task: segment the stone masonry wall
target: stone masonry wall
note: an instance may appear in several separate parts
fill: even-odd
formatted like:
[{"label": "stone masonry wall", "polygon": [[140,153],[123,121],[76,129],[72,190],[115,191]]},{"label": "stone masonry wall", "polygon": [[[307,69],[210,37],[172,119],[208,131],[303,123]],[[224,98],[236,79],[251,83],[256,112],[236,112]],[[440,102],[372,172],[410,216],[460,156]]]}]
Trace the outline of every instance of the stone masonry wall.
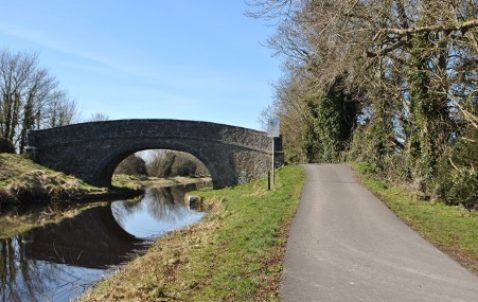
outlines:
[{"label": "stone masonry wall", "polygon": [[[53,169],[74,175],[94,185],[101,186],[109,186],[114,169],[127,156],[138,151],[148,149],[169,149],[191,153],[206,165],[213,179],[213,186],[217,188],[234,185],[251,179],[265,176],[271,165],[272,140],[264,132],[238,127],[207,122],[172,120],[120,120],[78,124],[30,132],[28,138],[28,152],[33,153],[36,161]],[[276,166],[282,164],[283,157],[280,139],[275,139],[276,157]]]}]

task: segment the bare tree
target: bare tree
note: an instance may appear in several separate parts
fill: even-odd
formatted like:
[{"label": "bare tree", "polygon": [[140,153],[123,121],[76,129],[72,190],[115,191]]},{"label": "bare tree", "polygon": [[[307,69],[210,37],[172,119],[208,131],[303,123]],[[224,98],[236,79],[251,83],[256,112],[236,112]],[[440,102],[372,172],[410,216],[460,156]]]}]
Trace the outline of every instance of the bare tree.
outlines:
[{"label": "bare tree", "polygon": [[205,176],[209,175],[209,172],[204,164],[194,156],[188,153],[178,151],[166,150],[154,150],[151,155],[151,160],[146,164],[149,177],[150,176],[159,177],[189,176]]},{"label": "bare tree", "polygon": [[97,113],[93,114],[85,121],[90,122],[105,121],[109,120],[109,116],[103,113]]},{"label": "bare tree", "polygon": [[68,99],[66,93],[60,91],[58,82],[51,76],[47,70],[39,67],[37,55],[22,52],[14,53],[7,50],[0,50],[0,136],[16,144],[21,151],[24,149],[26,134],[29,129],[38,129],[46,127],[54,127],[71,123],[76,114],[76,106],[74,101]]}]

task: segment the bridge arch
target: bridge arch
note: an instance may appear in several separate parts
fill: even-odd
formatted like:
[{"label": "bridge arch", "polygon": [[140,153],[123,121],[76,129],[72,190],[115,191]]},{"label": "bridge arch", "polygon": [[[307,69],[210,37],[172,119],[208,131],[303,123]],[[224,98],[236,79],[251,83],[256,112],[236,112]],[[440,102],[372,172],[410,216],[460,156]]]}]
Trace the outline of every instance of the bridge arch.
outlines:
[{"label": "bridge arch", "polygon": [[[111,177],[117,165],[129,155],[135,152],[148,149],[168,149],[190,153],[204,163],[211,175],[214,189],[235,185],[254,178],[265,176],[271,165],[272,140],[267,137],[266,133],[246,128],[207,122],[175,120],[151,119],[143,120],[121,120],[83,123],[41,130],[30,131],[28,137],[28,147],[36,162],[51,168],[80,178],[93,185],[106,187],[111,185]],[[283,157],[280,140],[276,139],[274,143],[276,148],[276,166],[282,164]]]},{"label": "bridge arch", "polygon": [[[219,180],[222,178],[221,173],[228,173],[222,169],[214,168],[214,162],[211,162],[212,157],[205,156],[193,148],[192,149],[190,144],[180,144],[167,141],[156,141],[154,142],[142,142],[137,144],[122,146],[105,155],[105,157],[100,160],[93,174],[99,176],[99,179],[104,180],[104,184],[101,186],[108,186],[111,182],[112,177],[117,166],[126,158],[130,155],[143,150],[167,150],[184,152],[192,155],[202,162],[208,170],[213,180],[213,185],[215,180]],[[222,187],[219,183],[218,187]]]}]

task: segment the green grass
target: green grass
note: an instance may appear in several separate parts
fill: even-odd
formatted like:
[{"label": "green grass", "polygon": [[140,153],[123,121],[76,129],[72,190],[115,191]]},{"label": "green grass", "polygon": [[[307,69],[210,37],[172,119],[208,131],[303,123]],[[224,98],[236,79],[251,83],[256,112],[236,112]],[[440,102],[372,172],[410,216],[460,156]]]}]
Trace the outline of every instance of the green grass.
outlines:
[{"label": "green grass", "polygon": [[162,178],[146,176],[139,176],[120,174],[114,174],[112,178],[112,183],[113,187],[122,188],[126,188],[134,190],[140,189],[144,187],[153,186],[168,186],[182,184],[186,184],[200,182],[207,182],[212,180],[208,177],[184,177],[180,176],[167,178]]},{"label": "green grass", "polygon": [[447,253],[468,268],[478,274],[478,212],[469,211],[461,206],[450,206],[440,202],[432,202],[421,200],[405,189],[374,178],[370,176],[368,167],[366,163],[351,163],[361,178],[363,184],[381,199],[399,217],[403,220],[423,237],[431,242],[436,246]]},{"label": "green grass", "polygon": [[171,234],[156,242],[145,255],[134,260],[123,270],[98,285],[95,289],[82,297],[86,301],[113,301],[118,300],[151,301],[276,301],[288,227],[297,207],[303,182],[303,169],[295,166],[280,169],[277,174],[277,184],[274,191],[266,191],[266,180],[255,181],[248,184],[221,190],[203,190],[193,193],[204,197],[204,206],[209,214],[201,223]]}]

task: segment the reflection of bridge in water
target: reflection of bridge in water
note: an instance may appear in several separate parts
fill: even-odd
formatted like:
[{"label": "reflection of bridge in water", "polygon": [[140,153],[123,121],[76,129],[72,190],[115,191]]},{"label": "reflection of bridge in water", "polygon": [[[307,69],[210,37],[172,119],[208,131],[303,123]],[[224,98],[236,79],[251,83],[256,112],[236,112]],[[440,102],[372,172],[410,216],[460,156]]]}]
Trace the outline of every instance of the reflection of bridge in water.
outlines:
[{"label": "reflection of bridge in water", "polygon": [[280,165],[283,160],[282,148],[280,138],[275,138],[274,142],[263,132],[250,129],[220,124],[205,122],[170,120],[120,120],[112,121],[85,123],[29,132],[27,149],[38,163],[59,171],[74,175],[94,185],[101,186],[111,186],[111,177],[117,165],[129,155],[135,152],[148,149],[167,149],[186,152],[192,154],[205,164],[213,178],[213,187],[218,188],[234,185],[251,179],[265,176],[271,165],[272,144],[274,143],[276,166]]},{"label": "reflection of bridge in water", "polygon": [[[118,201],[106,206],[102,206],[88,209],[73,218],[64,220],[56,224],[50,224],[43,227],[36,228],[26,233],[4,240],[0,240],[0,301],[41,301],[50,300],[67,301],[83,292],[86,286],[102,277],[105,269],[123,264],[148,246],[151,242],[140,239],[129,233],[128,224],[131,216],[141,209],[146,209],[150,216],[165,221],[169,219],[175,223],[179,221],[187,222],[188,213],[198,218],[195,222],[202,216],[188,210],[184,207],[183,200],[184,193],[197,188],[196,184],[192,184],[152,190],[145,195],[145,199],[140,201]],[[123,211],[112,213],[115,209],[123,209]],[[161,234],[165,232],[161,230],[156,231]],[[141,207],[142,202],[148,206]],[[181,201],[175,204],[174,200]]]},{"label": "reflection of bridge in water", "polygon": [[137,249],[142,241],[124,231],[117,223],[111,212],[110,207],[97,207],[85,211],[73,219],[64,220],[58,224],[51,224],[44,227],[35,229],[28,233],[24,240],[26,240],[25,249],[27,258],[71,265],[89,268],[107,268],[114,265],[119,265],[128,259],[128,255],[134,250]]}]

